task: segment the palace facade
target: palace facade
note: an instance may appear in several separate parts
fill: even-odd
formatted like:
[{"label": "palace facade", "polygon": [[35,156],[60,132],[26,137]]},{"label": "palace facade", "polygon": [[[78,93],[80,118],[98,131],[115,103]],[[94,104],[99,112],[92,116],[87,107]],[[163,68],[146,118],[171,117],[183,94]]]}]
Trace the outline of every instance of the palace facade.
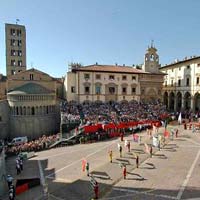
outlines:
[{"label": "palace facade", "polygon": [[157,49],[152,46],[146,51],[144,62],[142,69],[138,69],[132,66],[106,65],[100,65],[97,63],[93,65],[85,66],[76,65],[72,65],[71,68],[67,74],[65,79],[66,97],[68,101],[85,102],[101,102],[118,101],[116,102],[125,101],[129,101],[136,100],[136,101],[145,100],[146,101],[156,99],[162,99],[162,92],[163,78],[165,74],[159,71],[160,66],[159,61],[159,57],[157,53]]},{"label": "palace facade", "polygon": [[164,78],[163,93],[163,101],[169,110],[174,111],[188,110],[193,111],[200,111],[200,61],[200,57],[193,56],[189,58],[186,57],[184,60],[180,61],[176,60],[174,63],[161,67],[161,71],[166,74]]}]

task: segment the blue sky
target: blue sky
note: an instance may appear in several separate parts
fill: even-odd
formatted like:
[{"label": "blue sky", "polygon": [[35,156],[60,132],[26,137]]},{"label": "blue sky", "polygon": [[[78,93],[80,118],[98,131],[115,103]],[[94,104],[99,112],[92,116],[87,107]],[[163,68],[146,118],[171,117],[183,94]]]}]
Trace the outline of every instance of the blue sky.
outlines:
[{"label": "blue sky", "polygon": [[0,0],[0,73],[5,74],[5,23],[15,23],[16,18],[20,19],[20,24],[26,25],[27,41],[27,68],[32,66],[53,76],[60,77],[66,75],[69,62],[79,62],[85,65],[93,64],[97,62],[100,64],[123,64],[130,65],[143,63],[144,54],[148,45],[152,39],[154,40],[160,56],[160,62],[162,65],[173,62],[177,57],[180,60],[187,56],[200,55],[200,0],[56,0]]}]

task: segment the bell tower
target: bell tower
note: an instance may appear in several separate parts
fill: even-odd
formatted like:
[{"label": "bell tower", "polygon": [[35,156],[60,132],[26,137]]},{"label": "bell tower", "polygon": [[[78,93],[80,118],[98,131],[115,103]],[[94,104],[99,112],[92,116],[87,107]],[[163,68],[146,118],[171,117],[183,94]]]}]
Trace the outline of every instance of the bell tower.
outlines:
[{"label": "bell tower", "polygon": [[160,64],[159,63],[159,57],[157,53],[157,50],[153,44],[153,42],[152,40],[150,48],[148,45],[148,49],[146,51],[144,59],[144,63],[142,67],[142,68],[145,72],[158,73],[159,71]]}]

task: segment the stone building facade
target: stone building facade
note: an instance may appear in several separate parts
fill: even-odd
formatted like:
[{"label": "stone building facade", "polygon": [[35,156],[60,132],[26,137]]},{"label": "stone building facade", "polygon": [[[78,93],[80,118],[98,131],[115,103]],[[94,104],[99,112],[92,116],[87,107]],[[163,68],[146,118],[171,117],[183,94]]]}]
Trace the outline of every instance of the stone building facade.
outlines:
[{"label": "stone building facade", "polygon": [[54,134],[59,132],[60,114],[59,107],[59,103],[57,99],[56,92],[58,87],[57,84],[57,80],[47,74],[35,69],[31,69],[29,70],[23,71],[16,74],[8,77],[6,85],[7,85],[7,100],[1,101],[0,106],[0,126],[5,127],[0,130],[3,130],[0,135],[0,138],[4,138],[8,137],[11,138],[19,136],[26,136],[30,139],[38,138],[40,136],[44,134]]},{"label": "stone building facade", "polygon": [[16,24],[5,24],[5,28],[6,48],[6,75],[8,76],[13,75],[19,72],[27,70],[26,69],[26,31],[25,26]]},{"label": "stone building facade", "polygon": [[164,74],[159,71],[159,58],[156,52],[157,51],[155,47],[151,46],[147,51],[145,55],[145,61],[142,70],[130,66],[108,65],[98,65],[98,64],[87,66],[79,66],[75,65],[71,67],[71,70],[67,74],[65,80],[66,96],[68,101],[73,101],[82,102],[89,101],[94,102],[99,101],[103,102],[114,101],[120,102],[121,101],[143,100],[162,99],[162,95],[161,90],[162,90],[163,78]]},{"label": "stone building facade", "polygon": [[166,73],[166,76],[164,77],[163,94],[163,101],[166,105],[169,110],[174,111],[188,110],[195,111],[200,111],[200,61],[200,57],[196,57],[195,56],[188,58],[186,57],[184,60],[180,61],[177,60],[173,63],[162,67],[161,70],[164,73]]}]

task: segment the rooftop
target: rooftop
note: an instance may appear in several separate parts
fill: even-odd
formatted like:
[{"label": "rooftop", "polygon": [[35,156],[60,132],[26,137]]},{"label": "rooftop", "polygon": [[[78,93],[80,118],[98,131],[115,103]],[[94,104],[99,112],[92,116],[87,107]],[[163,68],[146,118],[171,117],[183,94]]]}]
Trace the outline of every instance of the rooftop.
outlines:
[{"label": "rooftop", "polygon": [[95,64],[97,65],[90,65],[82,67],[76,67],[78,68],[74,67],[73,66],[72,71],[87,71],[94,72],[92,71],[100,72],[104,72],[121,73],[129,73],[144,74],[149,73],[139,69],[137,69],[133,67],[129,66],[113,65],[99,65]]},{"label": "rooftop", "polygon": [[51,91],[44,87],[38,84],[34,83],[30,82],[32,83],[28,83],[21,86],[17,87],[12,90],[7,93],[9,94],[49,94],[54,92],[52,91]]},{"label": "rooftop", "polygon": [[193,61],[199,59],[200,59],[200,56],[192,56],[190,57],[185,57],[184,60],[180,60],[180,61],[176,59],[173,63],[168,64],[161,67],[160,69],[162,69],[174,66],[175,65],[184,63],[189,61]]}]

